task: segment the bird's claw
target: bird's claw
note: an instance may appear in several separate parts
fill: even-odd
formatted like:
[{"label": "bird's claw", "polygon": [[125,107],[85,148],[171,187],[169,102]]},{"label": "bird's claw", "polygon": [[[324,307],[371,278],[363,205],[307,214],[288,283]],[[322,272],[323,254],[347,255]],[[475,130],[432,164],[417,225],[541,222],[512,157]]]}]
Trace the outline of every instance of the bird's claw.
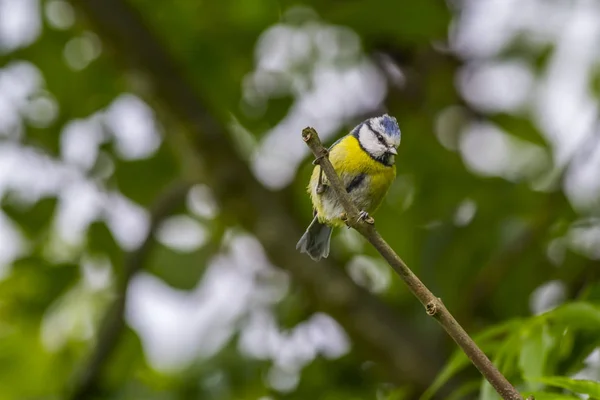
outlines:
[{"label": "bird's claw", "polygon": [[348,217],[346,212],[342,212],[339,217],[346,225],[348,229],[351,227],[349,223],[348,222]]},{"label": "bird's claw", "polygon": [[329,151],[327,149],[323,149],[323,151],[321,155],[315,158],[312,163],[314,165],[319,165],[321,160],[329,155]]},{"label": "bird's claw", "polygon": [[357,222],[360,222],[361,220],[368,224],[374,224],[375,221],[374,220],[366,211],[362,210],[361,210],[358,217]]}]

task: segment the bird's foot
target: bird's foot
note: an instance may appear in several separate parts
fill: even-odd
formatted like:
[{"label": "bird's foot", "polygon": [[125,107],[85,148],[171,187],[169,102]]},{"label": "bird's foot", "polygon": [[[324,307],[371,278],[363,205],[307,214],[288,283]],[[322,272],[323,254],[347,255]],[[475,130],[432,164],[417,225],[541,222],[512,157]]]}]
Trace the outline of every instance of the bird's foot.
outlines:
[{"label": "bird's foot", "polygon": [[346,212],[342,212],[339,217],[346,225],[348,229],[351,227],[349,223],[348,222],[348,217]]},{"label": "bird's foot", "polygon": [[[318,181],[316,189],[316,193],[318,194],[322,194],[325,190],[326,189],[326,185],[323,182],[323,170],[320,166],[319,169],[319,174]],[[316,159],[313,163],[314,163],[321,159],[324,156],[320,156],[322,157]]]},{"label": "bird's foot", "polygon": [[366,211],[362,210],[361,210],[358,217],[357,222],[364,221],[365,223],[373,225],[375,221],[374,220]]},{"label": "bird's foot", "polygon": [[311,163],[314,165],[319,165],[321,160],[329,155],[329,151],[327,149],[323,149],[322,153],[320,156],[316,157],[314,161]]}]

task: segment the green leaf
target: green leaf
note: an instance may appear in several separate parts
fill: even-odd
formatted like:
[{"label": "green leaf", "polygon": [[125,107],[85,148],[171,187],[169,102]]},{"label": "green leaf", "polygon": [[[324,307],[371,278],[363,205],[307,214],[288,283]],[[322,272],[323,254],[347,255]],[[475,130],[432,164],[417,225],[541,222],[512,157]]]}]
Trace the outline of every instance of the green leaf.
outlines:
[{"label": "green leaf", "polygon": [[521,347],[521,339],[520,330],[515,332],[515,334],[510,336],[504,340],[502,344],[499,348],[493,360],[494,365],[507,377],[516,373]]},{"label": "green leaf", "polygon": [[[455,375],[471,363],[462,351],[458,350],[452,356],[449,361],[438,375],[434,381],[422,395],[420,400],[428,400],[449,380]],[[523,322],[518,319],[514,319],[491,327],[474,336],[474,341],[485,351],[489,353],[496,349],[495,343],[500,336],[512,331]]]},{"label": "green leaf", "polygon": [[551,373],[551,370],[546,370],[546,375],[555,375],[559,374],[565,376],[570,376],[575,374],[586,366],[586,360],[593,351],[600,346],[600,335],[596,332],[589,330],[579,330],[566,332],[560,336],[560,341],[554,354],[555,358],[559,363],[555,373]]},{"label": "green leaf", "polygon": [[553,377],[525,378],[528,380],[536,382],[540,382],[549,386],[557,387],[569,390],[576,393],[585,394],[589,395],[591,399],[600,399],[600,383],[595,381],[587,380],[575,379],[564,377],[557,376]]},{"label": "green leaf", "polygon": [[473,336],[474,341],[481,347],[484,348],[490,341],[498,339],[498,337],[506,334],[512,332],[526,322],[526,320],[520,319],[512,319],[507,321],[494,325],[477,334]]},{"label": "green leaf", "polygon": [[600,331],[600,308],[590,303],[582,302],[574,302],[562,306],[543,314],[549,321],[562,325],[571,329],[575,329]]},{"label": "green leaf", "polygon": [[547,325],[535,324],[525,331],[520,353],[519,358],[519,366],[524,376],[534,377],[543,375],[547,367],[549,353],[553,348],[556,341],[550,334]]}]

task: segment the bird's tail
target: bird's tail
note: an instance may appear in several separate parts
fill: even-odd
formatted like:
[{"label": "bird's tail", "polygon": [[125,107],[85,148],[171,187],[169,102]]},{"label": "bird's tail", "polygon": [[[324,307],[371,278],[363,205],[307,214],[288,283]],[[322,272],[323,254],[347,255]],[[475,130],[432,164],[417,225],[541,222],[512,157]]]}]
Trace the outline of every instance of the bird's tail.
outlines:
[{"label": "bird's tail", "polygon": [[316,215],[304,234],[297,243],[296,248],[302,253],[308,254],[314,261],[318,261],[329,256],[330,240],[333,228],[318,221]]}]

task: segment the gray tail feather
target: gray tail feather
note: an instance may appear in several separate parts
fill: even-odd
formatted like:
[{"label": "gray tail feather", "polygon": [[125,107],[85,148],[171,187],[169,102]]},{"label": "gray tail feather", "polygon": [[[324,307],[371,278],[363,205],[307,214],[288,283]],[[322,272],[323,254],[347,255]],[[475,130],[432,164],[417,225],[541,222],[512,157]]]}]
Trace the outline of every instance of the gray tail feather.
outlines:
[{"label": "gray tail feather", "polygon": [[304,234],[297,243],[296,248],[302,253],[308,254],[314,261],[318,261],[322,258],[325,258],[329,256],[330,241],[333,228],[319,222],[316,216],[315,217]]}]

